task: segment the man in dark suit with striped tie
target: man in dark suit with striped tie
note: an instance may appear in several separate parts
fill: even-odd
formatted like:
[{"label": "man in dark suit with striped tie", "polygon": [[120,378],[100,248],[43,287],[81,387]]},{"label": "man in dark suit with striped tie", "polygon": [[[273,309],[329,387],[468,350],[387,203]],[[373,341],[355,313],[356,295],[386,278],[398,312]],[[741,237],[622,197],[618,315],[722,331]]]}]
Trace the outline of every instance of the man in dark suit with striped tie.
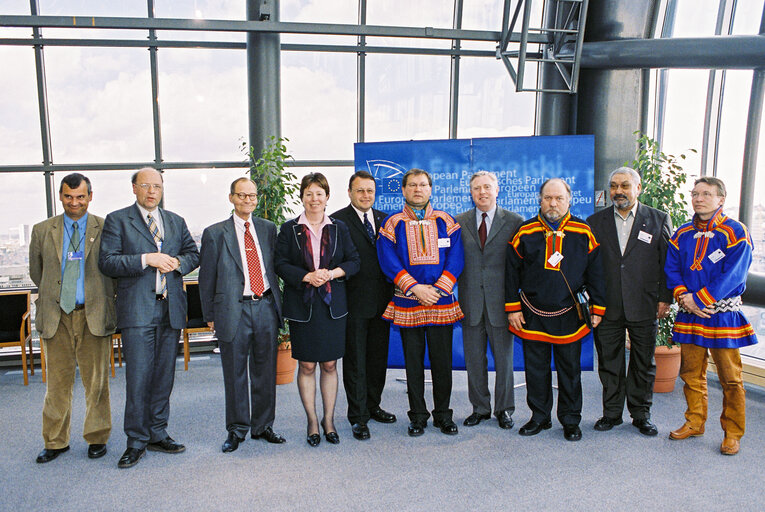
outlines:
[{"label": "man in dark suit with striped tie", "polygon": [[358,171],[350,179],[348,191],[351,204],[331,215],[347,224],[353,242],[361,259],[360,272],[347,281],[348,306],[349,314],[346,326],[346,351],[343,360],[343,379],[348,402],[348,419],[351,424],[354,438],[361,440],[369,439],[370,433],[367,424],[370,418],[382,423],[392,423],[396,421],[396,416],[380,408],[381,397],[386,377],[389,337],[389,324],[380,318],[393,294],[393,285],[387,281],[380,268],[375,247],[375,238],[387,214],[371,207],[375,200],[376,183],[372,175],[365,171]]},{"label": "man in dark suit with striped tie", "polygon": [[179,453],[185,450],[184,445],[177,443],[168,435],[169,399],[173,385],[180,330],[185,326],[187,306],[182,277],[198,267],[199,253],[183,218],[158,206],[163,195],[163,179],[159,172],[151,168],[143,168],[134,174],[131,181],[137,203],[111,213],[106,217],[101,238],[99,268],[105,275],[117,279],[117,327],[121,330],[126,363],[126,397],[124,427],[127,438],[127,448],[117,464],[119,468],[135,466],[146,450],[168,453]]}]

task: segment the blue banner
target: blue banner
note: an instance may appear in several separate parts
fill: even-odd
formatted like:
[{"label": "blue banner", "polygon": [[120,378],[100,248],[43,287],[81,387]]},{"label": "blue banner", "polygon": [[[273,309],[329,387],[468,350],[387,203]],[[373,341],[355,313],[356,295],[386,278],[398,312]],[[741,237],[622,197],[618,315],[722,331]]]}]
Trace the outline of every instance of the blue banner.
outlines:
[{"label": "blue banner", "polygon": [[[377,188],[375,208],[391,213],[402,210],[404,204],[401,187],[401,178],[410,168],[420,168],[429,172],[433,179],[431,202],[434,207],[455,215],[474,207],[470,194],[469,181],[473,173],[480,170],[493,171],[498,177],[500,188],[498,204],[528,219],[538,213],[538,188],[547,178],[560,177],[568,182],[572,190],[571,210],[573,215],[585,218],[594,212],[594,136],[588,135],[563,136],[513,137],[365,143],[356,143],[354,149],[356,170],[366,170],[375,177]],[[398,328],[394,328],[391,333],[389,367],[405,367]],[[461,329],[456,325],[453,338],[453,367],[460,370],[465,368]],[[582,341],[582,370],[593,370],[593,352],[592,335]],[[517,338],[514,353],[514,366],[516,370],[523,370],[523,355],[521,342]],[[489,366],[493,369],[493,358],[489,350]]]}]

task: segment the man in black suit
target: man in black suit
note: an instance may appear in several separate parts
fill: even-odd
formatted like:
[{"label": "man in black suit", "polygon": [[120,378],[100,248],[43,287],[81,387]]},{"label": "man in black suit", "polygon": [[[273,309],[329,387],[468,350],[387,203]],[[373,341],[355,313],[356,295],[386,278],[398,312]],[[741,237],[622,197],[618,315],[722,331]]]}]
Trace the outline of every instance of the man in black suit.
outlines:
[{"label": "man in black suit", "polygon": [[276,246],[276,226],[271,222],[252,215],[258,203],[257,186],[249,178],[241,177],[231,184],[229,198],[234,207],[234,214],[227,219],[208,227],[203,231],[200,258],[199,287],[203,314],[208,326],[214,330],[219,341],[225,393],[227,438],[222,447],[223,453],[234,452],[250,431],[252,439],[261,439],[274,444],[284,443],[285,439],[272,430],[275,414],[277,339],[281,322],[281,296],[274,268],[274,254]]},{"label": "man in black suit", "polygon": [[361,440],[369,439],[370,433],[366,423],[371,418],[383,423],[392,423],[396,421],[396,416],[382,409],[380,403],[386,377],[389,337],[389,323],[380,318],[393,294],[393,285],[387,281],[379,266],[375,244],[375,240],[386,214],[371,207],[375,200],[375,181],[372,175],[365,171],[358,171],[350,178],[348,192],[352,204],[330,215],[348,224],[351,237],[361,259],[361,271],[347,281],[348,307],[349,313],[346,330],[346,351],[343,360],[343,379],[348,402],[348,419],[351,424],[354,438]]},{"label": "man in black suit", "polygon": [[[673,293],[667,289],[664,267],[669,238],[672,232],[671,220],[666,213],[637,202],[641,190],[640,176],[633,168],[622,167],[613,171],[609,179],[609,189],[612,206],[594,214],[587,219],[601,247],[606,284],[606,315],[593,333],[598,356],[598,372],[603,388],[603,416],[595,423],[594,430],[607,431],[622,423],[622,414],[626,395],[627,407],[633,420],[632,424],[644,435],[655,436],[658,432],[650,417],[655,367],[653,360],[658,319],[667,316]],[[628,371],[625,377],[625,329],[629,334],[631,345]]]}]

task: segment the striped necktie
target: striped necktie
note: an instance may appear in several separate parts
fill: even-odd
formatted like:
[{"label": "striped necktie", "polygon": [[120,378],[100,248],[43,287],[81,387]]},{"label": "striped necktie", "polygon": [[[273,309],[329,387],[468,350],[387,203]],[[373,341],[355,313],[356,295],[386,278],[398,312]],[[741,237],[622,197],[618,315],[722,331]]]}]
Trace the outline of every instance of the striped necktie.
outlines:
[{"label": "striped necktie", "polygon": [[[159,232],[159,229],[153,217],[150,212],[147,216],[149,229],[159,249],[163,240]],[[167,296],[167,292],[166,275],[160,272],[160,285],[157,294],[161,295],[166,298]]]}]

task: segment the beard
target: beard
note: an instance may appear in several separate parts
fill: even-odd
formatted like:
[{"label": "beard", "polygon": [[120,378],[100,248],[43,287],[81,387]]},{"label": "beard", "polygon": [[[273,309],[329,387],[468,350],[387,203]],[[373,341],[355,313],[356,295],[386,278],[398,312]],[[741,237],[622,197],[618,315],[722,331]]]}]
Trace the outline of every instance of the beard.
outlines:
[{"label": "beard", "polygon": [[551,210],[543,214],[544,218],[549,222],[556,222],[560,220],[562,217],[564,215],[555,210]]},{"label": "beard", "polygon": [[620,209],[625,209],[629,208],[630,204],[629,200],[626,196],[622,195],[616,195],[612,200],[614,204],[615,205]]}]

